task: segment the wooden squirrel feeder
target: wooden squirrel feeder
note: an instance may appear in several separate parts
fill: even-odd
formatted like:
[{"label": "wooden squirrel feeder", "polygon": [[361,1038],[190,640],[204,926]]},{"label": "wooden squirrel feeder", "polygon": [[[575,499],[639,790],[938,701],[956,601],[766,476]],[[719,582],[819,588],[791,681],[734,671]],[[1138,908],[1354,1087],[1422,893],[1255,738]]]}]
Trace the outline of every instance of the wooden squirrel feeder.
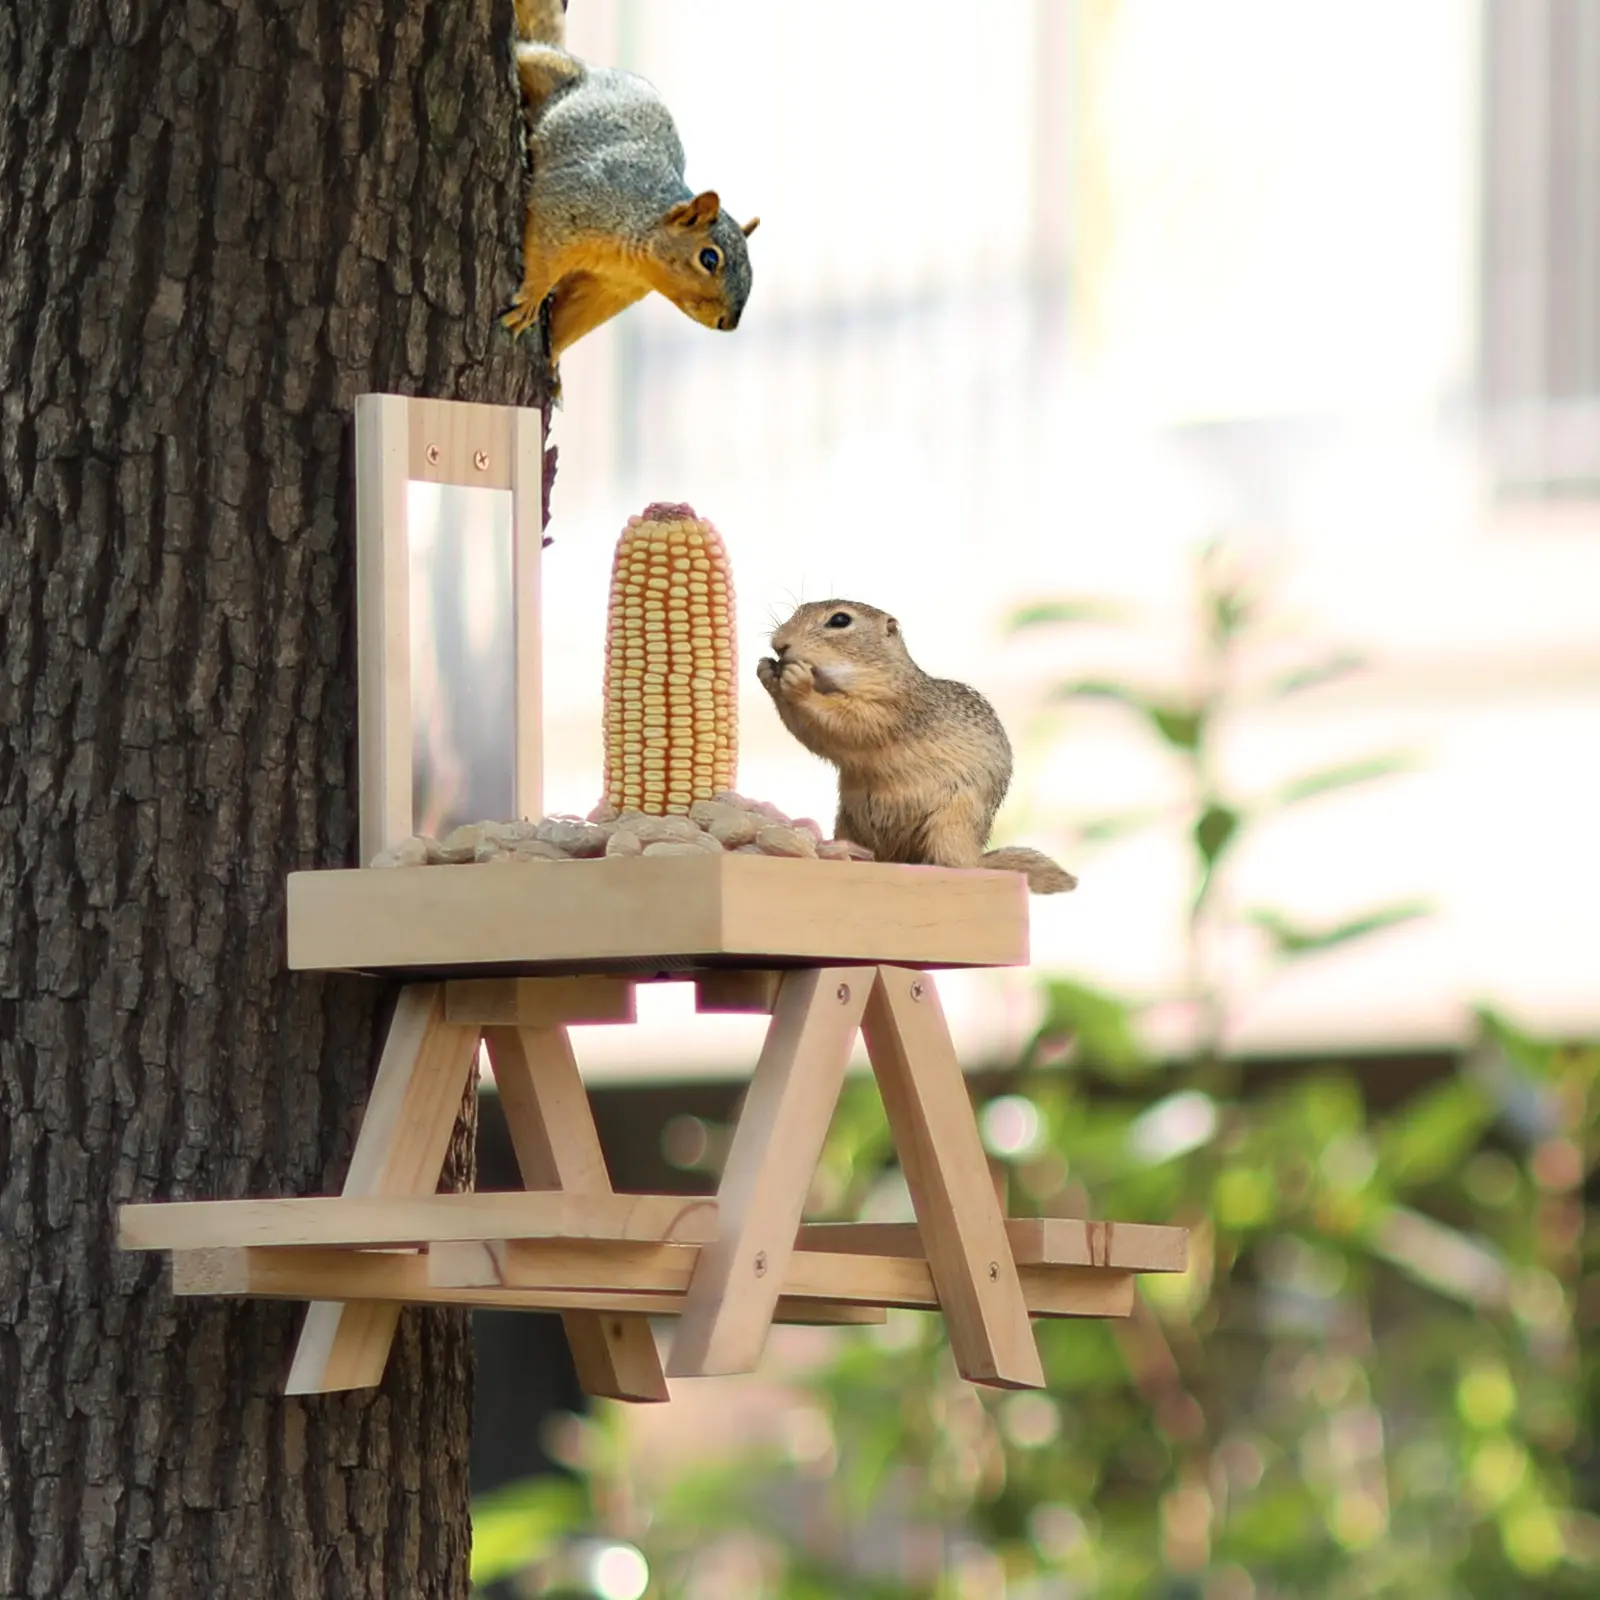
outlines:
[{"label": "wooden squirrel feeder", "polygon": [[[496,867],[295,872],[288,882],[287,947],[291,969],[355,971],[404,981],[341,1195],[124,1205],[119,1217],[122,1248],[170,1252],[175,1293],[310,1300],[286,1389],[295,1395],[378,1384],[404,1303],[561,1311],[584,1388],[617,1399],[668,1398],[650,1317],[676,1319],[667,1372],[686,1377],[754,1370],[773,1321],[836,1323],[881,1321],[887,1306],[942,1310],[959,1370],[974,1382],[1019,1388],[1044,1384],[1031,1317],[1130,1315],[1137,1272],[1183,1270],[1188,1236],[1174,1227],[1003,1217],[931,970],[1021,965],[1028,961],[1028,894],[1018,874],[706,853]],[[511,601],[503,654],[513,726],[505,731],[501,788],[517,816],[541,815],[539,636],[542,436],[536,411],[370,395],[356,405],[362,860],[417,831],[418,726],[409,498],[413,484],[510,491],[500,576]],[[635,984],[660,977],[693,983],[698,1010],[766,1013],[772,1017],[714,1199],[614,1193],[568,1032],[575,1024],[633,1022]],[[806,1225],[802,1212],[858,1031],[863,1032],[917,1222]],[[435,1193],[481,1041],[488,1052],[527,1192]]]}]

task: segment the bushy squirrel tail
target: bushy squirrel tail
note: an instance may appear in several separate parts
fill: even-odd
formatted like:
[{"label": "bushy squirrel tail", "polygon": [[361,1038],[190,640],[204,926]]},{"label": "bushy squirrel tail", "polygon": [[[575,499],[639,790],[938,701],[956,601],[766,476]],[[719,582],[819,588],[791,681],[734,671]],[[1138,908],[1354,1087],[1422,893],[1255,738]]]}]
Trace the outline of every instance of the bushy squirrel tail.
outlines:
[{"label": "bushy squirrel tail", "polygon": [[565,40],[565,22],[566,0],[515,0],[517,40],[563,47]]},{"label": "bushy squirrel tail", "polygon": [[582,63],[565,52],[565,0],[515,0],[517,34],[514,53],[524,101],[525,114],[531,123],[537,120],[545,105],[556,91],[580,79],[584,71]]},{"label": "bushy squirrel tail", "polygon": [[981,857],[979,864],[982,868],[1018,871],[1026,876],[1030,892],[1037,894],[1065,893],[1077,886],[1076,877],[1039,851],[1024,847],[1009,847],[989,851]]}]

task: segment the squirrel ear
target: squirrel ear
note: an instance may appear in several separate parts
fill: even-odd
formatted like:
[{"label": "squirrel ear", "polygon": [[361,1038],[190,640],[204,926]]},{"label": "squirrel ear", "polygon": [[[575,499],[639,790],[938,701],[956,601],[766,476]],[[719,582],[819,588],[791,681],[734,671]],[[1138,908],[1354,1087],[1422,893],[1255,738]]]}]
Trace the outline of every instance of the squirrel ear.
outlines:
[{"label": "squirrel ear", "polygon": [[717,192],[708,190],[676,205],[666,215],[665,222],[689,228],[710,226],[716,222],[720,213],[720,201]]},{"label": "squirrel ear", "polygon": [[741,231],[746,238],[753,234],[760,224],[760,219],[758,215],[742,226]]},{"label": "squirrel ear", "polygon": [[885,618],[885,631],[890,636],[898,636],[900,632],[900,626],[896,618],[890,616]]}]

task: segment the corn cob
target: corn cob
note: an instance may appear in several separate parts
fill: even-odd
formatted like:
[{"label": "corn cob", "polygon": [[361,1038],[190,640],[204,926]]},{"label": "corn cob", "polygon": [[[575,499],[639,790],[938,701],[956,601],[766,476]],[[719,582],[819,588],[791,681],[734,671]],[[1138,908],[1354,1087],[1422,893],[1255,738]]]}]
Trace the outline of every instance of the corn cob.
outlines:
[{"label": "corn cob", "polygon": [[614,806],[656,814],[686,812],[692,803],[733,787],[737,750],[734,593],[721,535],[686,505],[654,504],[629,521],[618,541],[614,559],[607,630],[604,718],[606,796]]}]

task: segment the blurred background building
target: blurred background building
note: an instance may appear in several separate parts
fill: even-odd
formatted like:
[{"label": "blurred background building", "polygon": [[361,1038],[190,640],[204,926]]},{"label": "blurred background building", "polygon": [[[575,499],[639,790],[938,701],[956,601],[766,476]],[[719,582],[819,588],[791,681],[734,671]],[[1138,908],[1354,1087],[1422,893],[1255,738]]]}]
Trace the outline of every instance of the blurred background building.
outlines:
[{"label": "blurred background building", "polygon": [[[1244,699],[1213,752],[1229,792],[1267,797],[1298,774],[1401,751],[1411,766],[1243,828],[1227,892],[1316,928],[1403,900],[1430,912],[1239,987],[1222,1047],[1262,1069],[1241,1077],[1258,1143],[1177,1177],[1160,1161],[1209,1142],[1218,1118],[1156,1156],[1138,1149],[1156,1117],[1209,1100],[1142,1078],[1151,1107],[1098,1176],[1078,1115],[1097,1087],[1061,1073],[1057,1165],[1090,1184],[1039,1202],[1196,1225],[1196,1269],[1125,1339],[1057,1326],[1062,1443],[1032,1537],[1115,1545],[1117,1467],[1070,1491],[1060,1487],[1112,1435],[1154,1456],[1131,1473],[1130,1546],[1197,1573],[1233,1492],[1245,1508],[1263,1460],[1299,1463],[1309,1519],[1347,1553],[1429,1551],[1381,1591],[1363,1567],[1342,1587],[1258,1588],[1241,1566],[1213,1570],[1202,1588],[958,1586],[960,1594],[1443,1594],[1439,1553],[1520,1586],[1582,1546],[1600,1568],[1600,1518],[1564,1522],[1483,1488],[1495,1460],[1579,1461],[1574,1354],[1600,1310],[1579,1271],[1582,1093],[1541,1088],[1471,1048],[1481,1002],[1543,1037],[1600,1033],[1600,0],[1003,0],[814,0],[804,8],[713,0],[572,0],[571,48],[654,80],[679,121],[695,187],[715,187],[739,219],[759,213],[753,295],[736,335],[711,335],[653,296],[567,354],[546,585],[548,809],[586,811],[599,796],[602,639],[611,548],[624,520],[651,500],[688,500],[726,534],[741,602],[741,788],[799,815],[831,816],[833,775],[784,733],[753,675],[768,633],[799,601],[844,595],[893,609],[923,667],[977,684],[1002,710],[1020,758],[1000,833],[1047,848],[1081,871],[1075,894],[1033,902],[1034,972],[946,975],[940,987],[981,1098],[1036,1030],[1052,973],[1128,998],[1176,1083],[1186,1056],[1186,925],[1194,852],[1176,821],[1096,844],[1086,824],[1109,813],[1192,809],[1184,763],[1115,705],[1050,705],[1053,684],[1112,677],[1178,700],[1200,687],[1193,556],[1218,536],[1245,552],[1271,619],[1247,665],[1270,675],[1282,652],[1354,651],[1366,666],[1285,701]],[[761,1019],[694,1017],[677,984],[643,990],[639,1029],[583,1029],[578,1045],[620,1186],[705,1188]],[[624,1419],[639,1482],[673,1483],[695,1462],[770,1446],[800,1463],[828,1461],[860,1396],[822,1414],[782,1386],[819,1354],[793,1329],[754,1379],[676,1386],[673,1406]],[[577,1404],[556,1338],[485,1361],[479,1437],[505,1441],[510,1476],[539,1411]],[[1206,1402],[1217,1437],[1192,1457],[1142,1389],[1140,1342],[1160,1323]],[[1310,1062],[1345,1061],[1345,1132],[1305,1135],[1263,1084],[1315,1097]],[[1132,625],[1013,631],[1017,611],[1057,597],[1114,603]],[[1473,1422],[1484,1371],[1544,1418]],[[1325,1223],[1340,1184],[1371,1208],[1360,1238]],[[1305,1437],[1250,1410],[1292,1390],[1308,1408]],[[483,1180],[514,1182],[489,1103]],[[1094,1409],[1132,1381],[1126,1436]],[[689,1588],[698,1597],[768,1592],[739,1575]],[[1255,1461],[1248,1485],[1218,1488],[1226,1461]],[[1544,1107],[1525,1127],[1491,1099]],[[650,1511],[608,1517],[642,1540]],[[1006,1433],[1014,1484],[1030,1450]]]},{"label": "blurred background building", "polygon": [[[753,296],[736,335],[711,335],[653,296],[568,354],[546,584],[551,808],[588,809],[599,791],[598,704],[607,564],[621,522],[650,499],[689,500],[729,538],[741,606],[743,788],[799,813],[829,816],[831,774],[784,734],[753,677],[767,632],[799,600],[846,594],[896,610],[923,665],[976,683],[999,704],[1021,750],[1003,833],[1057,849],[1083,871],[1076,894],[1034,903],[1036,963],[1155,999],[1179,981],[1183,841],[1158,829],[1086,861],[1074,823],[1113,808],[1161,803],[1175,779],[1116,711],[1042,715],[1051,681],[1096,669],[1181,689],[1191,660],[1186,553],[1220,533],[1243,540],[1265,568],[1282,628],[1362,653],[1370,669],[1292,703],[1235,718],[1220,754],[1238,784],[1264,790],[1288,772],[1395,748],[1415,756],[1414,773],[1308,807],[1253,840],[1234,880],[1314,922],[1398,893],[1430,901],[1433,915],[1294,974],[1252,1003],[1234,1041],[1244,1051],[1449,1045],[1463,1038],[1470,1003],[1488,996],[1542,1027],[1600,1021],[1600,850],[1600,313],[1600,9],[1584,0],[1455,1],[1021,0],[974,11],[945,1],[767,7],[722,0],[576,0],[568,23],[574,50],[648,75],[675,110],[696,187],[714,186],[740,218],[759,213]],[[753,1038],[739,1018],[690,1024],[686,1001],[654,996],[653,1029],[586,1035],[591,1070],[614,1076],[742,1072]],[[1001,1057],[1031,1028],[1037,1003],[1025,974],[953,977],[948,1001],[970,1055]],[[1134,636],[1007,638],[1016,608],[1054,595],[1117,599],[1147,622]]]}]

